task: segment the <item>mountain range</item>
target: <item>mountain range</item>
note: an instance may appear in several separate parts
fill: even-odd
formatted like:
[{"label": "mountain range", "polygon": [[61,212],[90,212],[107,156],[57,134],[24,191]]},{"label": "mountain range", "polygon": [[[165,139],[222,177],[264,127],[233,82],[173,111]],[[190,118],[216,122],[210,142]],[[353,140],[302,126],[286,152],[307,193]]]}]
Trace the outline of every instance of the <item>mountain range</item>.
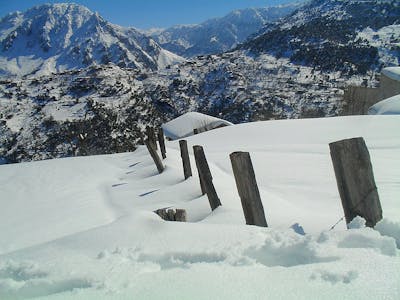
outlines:
[{"label": "mountain range", "polygon": [[[197,111],[223,118],[235,123],[275,119],[334,116],[339,115],[343,106],[343,91],[348,84],[372,86],[379,84],[379,73],[382,67],[400,65],[400,14],[398,1],[384,0],[365,1],[313,0],[274,23],[268,23],[233,49],[223,53],[201,55],[185,59],[162,48],[156,41],[133,28],[124,28],[108,23],[97,14],[77,5],[61,4],[36,7],[24,13],[13,13],[0,20],[1,51],[0,67],[4,75],[0,81],[0,159],[15,162],[67,156],[120,152],[134,149],[147,125],[154,126],[189,111]],[[85,52],[91,53],[91,60],[85,60]]]},{"label": "mountain range", "polygon": [[268,53],[278,57],[288,57],[294,63],[316,67],[325,70],[339,70],[350,74],[367,73],[370,69],[379,70],[383,67],[391,64],[398,65],[400,54],[399,34],[400,30],[400,2],[396,0],[380,0],[372,1],[350,0],[313,0],[292,14],[286,17],[276,24],[268,27],[264,33],[240,46],[239,48],[249,50],[252,54]]},{"label": "mountain range", "polygon": [[184,60],[159,46],[153,39],[132,28],[126,28],[109,23],[98,14],[92,12],[85,7],[79,5],[62,3],[63,4],[47,4],[34,7],[23,13],[17,12],[9,14],[0,20],[0,74],[9,75],[46,74],[71,69],[81,68],[96,64],[106,64],[111,62],[123,68],[138,68],[144,70],[156,70],[170,64]]},{"label": "mountain range", "polygon": [[233,47],[243,42],[250,36],[262,29],[266,24],[274,22],[291,13],[303,4],[297,3],[293,3],[284,5],[261,8],[251,8],[234,11],[221,18],[216,18],[208,20],[200,24],[192,25],[179,25],[163,30],[151,32],[151,36],[164,48],[170,51],[185,57],[192,57],[200,55],[221,53],[229,50]]}]

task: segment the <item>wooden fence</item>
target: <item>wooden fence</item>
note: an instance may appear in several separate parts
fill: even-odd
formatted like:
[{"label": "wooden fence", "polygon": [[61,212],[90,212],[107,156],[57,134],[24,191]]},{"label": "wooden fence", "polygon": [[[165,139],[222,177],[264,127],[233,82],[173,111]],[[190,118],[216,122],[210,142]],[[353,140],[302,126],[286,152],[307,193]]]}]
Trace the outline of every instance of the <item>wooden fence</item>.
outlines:
[{"label": "wooden fence", "polygon": [[[366,221],[366,225],[372,227],[382,218],[382,210],[374,177],[368,149],[363,138],[359,137],[333,142],[329,144],[331,156],[338,188],[344,212],[344,216],[348,225],[357,215],[363,217]],[[245,218],[246,224],[264,227],[268,226],[250,155],[248,152],[232,152],[230,156],[233,171]],[[211,171],[209,167],[203,147],[199,145],[193,145],[193,152],[199,177],[201,192],[207,195],[211,209],[214,210],[222,205],[214,185]],[[146,128],[147,138],[144,142],[156,165],[158,172],[162,173],[164,169],[163,161],[158,154],[155,136],[155,130],[151,128]],[[185,180],[192,176],[190,158],[186,139],[179,141],[183,170],[183,175]],[[155,211],[163,220],[176,221],[186,221],[186,211],[180,209],[174,210],[168,208]],[[162,158],[166,159],[166,151],[163,131],[160,127],[157,132]]]}]

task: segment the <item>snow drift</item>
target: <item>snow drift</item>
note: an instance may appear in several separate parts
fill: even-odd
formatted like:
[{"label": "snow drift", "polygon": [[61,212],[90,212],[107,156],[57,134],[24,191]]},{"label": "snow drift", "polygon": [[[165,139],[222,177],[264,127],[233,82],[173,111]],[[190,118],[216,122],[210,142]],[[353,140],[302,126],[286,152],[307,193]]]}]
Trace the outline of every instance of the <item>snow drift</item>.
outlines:
[{"label": "snow drift", "polygon": [[[178,142],[167,142],[166,170],[159,175],[146,149],[141,147],[133,153],[55,160],[0,166],[0,299],[20,299],[36,297],[46,299],[288,299],[399,299],[400,261],[399,257],[400,209],[398,202],[400,194],[400,149],[399,116],[356,116],[335,118],[260,122],[225,127],[187,138],[189,145],[203,144],[222,206],[211,212],[206,197],[201,195],[198,179],[195,175],[184,182]],[[364,227],[361,219],[355,219],[349,231],[342,221],[330,230],[343,215],[329,154],[328,142],[363,135],[369,149],[385,218],[373,229]],[[227,154],[238,150],[250,152],[252,158],[269,228],[246,226]],[[151,211],[164,207],[185,208],[188,214],[188,223],[164,222]]]},{"label": "snow drift", "polygon": [[400,95],[397,95],[381,101],[375,104],[369,108],[368,113],[370,115],[391,115],[395,114],[396,115],[400,114]]}]

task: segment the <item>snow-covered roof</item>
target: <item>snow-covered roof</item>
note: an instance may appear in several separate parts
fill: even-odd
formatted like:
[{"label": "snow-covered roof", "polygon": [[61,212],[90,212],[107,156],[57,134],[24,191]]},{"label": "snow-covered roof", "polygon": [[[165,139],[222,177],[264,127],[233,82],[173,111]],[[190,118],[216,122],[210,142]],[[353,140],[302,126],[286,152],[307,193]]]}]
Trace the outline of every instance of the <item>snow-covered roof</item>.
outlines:
[{"label": "snow-covered roof", "polygon": [[385,115],[400,114],[400,95],[396,95],[396,96],[391,97],[381,101],[375,104],[369,108],[368,113],[370,115]]},{"label": "snow-covered roof", "polygon": [[388,77],[394,80],[399,81],[400,81],[400,67],[387,67],[382,70],[382,74],[383,74]]},{"label": "snow-covered roof", "polygon": [[231,122],[197,112],[188,112],[162,125],[164,132],[165,136],[170,138],[174,140],[192,135],[194,130],[200,128],[207,127],[207,129],[211,129],[216,128],[222,125],[227,125],[225,126],[233,125]]}]

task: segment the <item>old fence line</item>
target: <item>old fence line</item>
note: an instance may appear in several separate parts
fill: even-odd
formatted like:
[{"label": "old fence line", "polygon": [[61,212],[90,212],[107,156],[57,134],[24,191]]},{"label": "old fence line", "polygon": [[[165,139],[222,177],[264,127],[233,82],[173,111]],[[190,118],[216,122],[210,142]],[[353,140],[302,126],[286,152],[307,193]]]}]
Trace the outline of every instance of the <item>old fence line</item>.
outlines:
[{"label": "old fence line", "polygon": [[[347,225],[357,216],[363,217],[366,221],[366,226],[373,227],[382,219],[382,209],[374,178],[369,152],[363,137],[358,137],[329,143],[331,157],[346,222]],[[248,152],[232,152],[230,156],[233,172],[245,219],[247,224],[268,227],[250,155]],[[199,177],[200,187],[203,195],[207,195],[212,211],[222,205],[214,185],[212,176],[203,147],[199,145],[193,145],[193,152]],[[157,135],[154,128],[146,127],[147,138],[144,142],[160,174],[164,171],[164,166],[162,160],[166,158],[166,151],[164,134],[162,128],[158,128]],[[163,220],[185,222],[187,218],[186,211],[181,209],[176,210],[163,208],[155,211]],[[183,169],[184,180],[192,176],[192,172],[187,142],[186,140],[180,140],[179,143]],[[160,146],[161,158],[158,154],[157,139]]]}]

